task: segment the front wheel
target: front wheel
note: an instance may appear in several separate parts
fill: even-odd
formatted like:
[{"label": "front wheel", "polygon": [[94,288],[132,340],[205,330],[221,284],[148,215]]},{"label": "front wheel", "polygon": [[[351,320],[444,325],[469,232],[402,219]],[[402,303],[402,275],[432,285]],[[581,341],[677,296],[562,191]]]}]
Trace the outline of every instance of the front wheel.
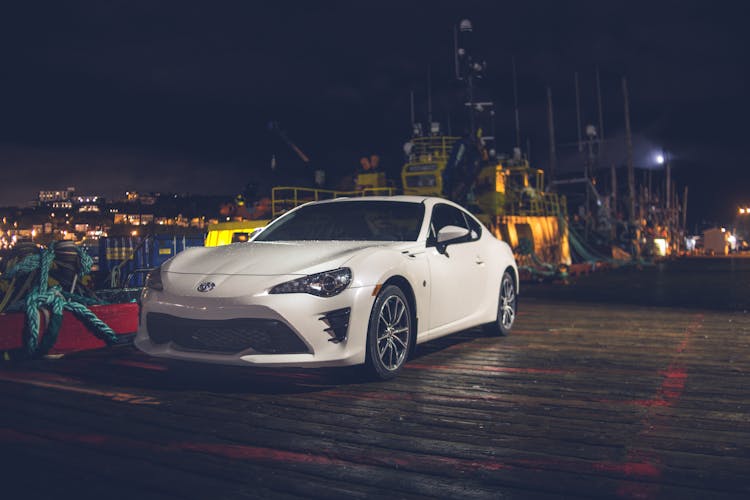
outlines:
[{"label": "front wheel", "polygon": [[409,302],[400,288],[390,284],[382,290],[378,296],[373,307],[369,323],[367,338],[366,365],[370,374],[379,379],[386,380],[395,377],[400,371],[408,358],[413,342],[414,328],[412,322],[412,314]]},{"label": "front wheel", "polygon": [[505,271],[501,279],[496,320],[487,326],[488,331],[504,336],[509,334],[515,320],[517,308],[517,297],[515,279],[509,271]]}]

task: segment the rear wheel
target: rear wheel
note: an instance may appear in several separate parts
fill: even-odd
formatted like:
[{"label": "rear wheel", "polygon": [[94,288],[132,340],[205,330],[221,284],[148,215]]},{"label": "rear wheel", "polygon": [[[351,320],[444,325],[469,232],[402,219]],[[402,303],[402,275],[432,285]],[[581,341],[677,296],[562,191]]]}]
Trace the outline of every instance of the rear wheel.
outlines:
[{"label": "rear wheel", "polygon": [[366,365],[370,374],[379,379],[385,380],[395,377],[400,371],[408,358],[413,342],[413,327],[411,307],[407,299],[401,289],[394,285],[389,285],[382,290],[376,300],[371,313],[368,330],[366,361]]},{"label": "rear wheel", "polygon": [[515,280],[513,276],[509,271],[505,271],[501,280],[498,301],[497,316],[494,322],[487,325],[487,331],[498,334],[502,336],[509,334],[515,321],[517,304],[517,297]]}]

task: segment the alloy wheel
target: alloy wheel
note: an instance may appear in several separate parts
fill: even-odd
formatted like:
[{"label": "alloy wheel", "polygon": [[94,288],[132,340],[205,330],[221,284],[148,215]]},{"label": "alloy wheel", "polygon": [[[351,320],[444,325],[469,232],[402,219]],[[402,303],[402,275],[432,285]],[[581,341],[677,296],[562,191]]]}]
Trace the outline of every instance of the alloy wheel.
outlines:
[{"label": "alloy wheel", "polygon": [[502,326],[505,330],[510,330],[513,324],[515,317],[515,306],[516,298],[515,287],[511,277],[506,274],[503,278],[501,285],[500,296],[499,313]]},{"label": "alloy wheel", "polygon": [[403,363],[408,353],[410,329],[410,315],[407,307],[403,300],[398,295],[390,295],[383,303],[379,311],[377,333],[377,354],[383,366],[388,370],[393,371],[398,369]]}]

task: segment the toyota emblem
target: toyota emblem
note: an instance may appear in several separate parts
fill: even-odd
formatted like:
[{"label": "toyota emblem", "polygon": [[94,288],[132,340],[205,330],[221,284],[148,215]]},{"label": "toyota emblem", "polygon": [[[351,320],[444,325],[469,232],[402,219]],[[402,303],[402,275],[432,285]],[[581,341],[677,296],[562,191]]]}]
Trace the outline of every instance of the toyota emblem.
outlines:
[{"label": "toyota emblem", "polygon": [[197,289],[198,292],[208,292],[214,289],[216,285],[213,282],[209,281],[203,281],[198,284]]}]

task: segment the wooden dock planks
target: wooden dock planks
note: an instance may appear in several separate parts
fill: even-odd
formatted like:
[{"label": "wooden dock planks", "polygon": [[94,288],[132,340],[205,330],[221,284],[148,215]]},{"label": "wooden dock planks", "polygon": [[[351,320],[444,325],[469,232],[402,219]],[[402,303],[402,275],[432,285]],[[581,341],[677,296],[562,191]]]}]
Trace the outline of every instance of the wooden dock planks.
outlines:
[{"label": "wooden dock planks", "polygon": [[[0,368],[0,393],[6,403],[0,415],[0,451],[6,488],[39,495],[71,490],[92,496],[111,490],[123,497],[168,498],[318,497],[335,498],[532,498],[587,497],[636,498],[746,498],[750,493],[750,349],[750,317],[742,312],[716,312],[525,299],[514,333],[502,339],[471,330],[423,345],[398,379],[380,384],[362,380],[355,370],[277,370],[189,365],[148,358],[132,350],[116,348]],[[51,473],[46,484],[33,480],[41,469]]]}]

